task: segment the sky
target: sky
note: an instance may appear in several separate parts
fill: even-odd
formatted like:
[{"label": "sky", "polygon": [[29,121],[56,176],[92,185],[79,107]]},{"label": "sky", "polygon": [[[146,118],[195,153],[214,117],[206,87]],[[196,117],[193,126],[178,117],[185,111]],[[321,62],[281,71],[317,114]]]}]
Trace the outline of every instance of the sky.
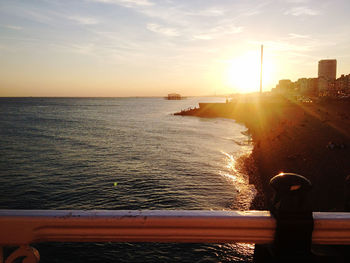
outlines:
[{"label": "sky", "polygon": [[319,59],[337,59],[337,76],[350,73],[350,1],[346,0],[240,0],[60,0],[0,0],[0,96],[118,97],[131,96],[163,96],[175,92],[186,96],[223,94],[258,91],[260,74],[260,47],[264,44],[263,90],[270,91],[280,79],[290,79],[294,81],[302,77],[317,77],[317,68]]}]

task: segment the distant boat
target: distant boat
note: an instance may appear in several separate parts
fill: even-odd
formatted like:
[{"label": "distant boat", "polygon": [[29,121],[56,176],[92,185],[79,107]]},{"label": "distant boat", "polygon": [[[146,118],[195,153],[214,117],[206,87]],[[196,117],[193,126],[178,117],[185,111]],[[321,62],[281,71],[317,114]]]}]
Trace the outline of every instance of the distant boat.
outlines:
[{"label": "distant boat", "polygon": [[185,97],[183,97],[179,94],[175,93],[170,93],[172,94],[168,94],[167,98],[166,96],[165,99],[170,100],[178,100],[185,99]]}]

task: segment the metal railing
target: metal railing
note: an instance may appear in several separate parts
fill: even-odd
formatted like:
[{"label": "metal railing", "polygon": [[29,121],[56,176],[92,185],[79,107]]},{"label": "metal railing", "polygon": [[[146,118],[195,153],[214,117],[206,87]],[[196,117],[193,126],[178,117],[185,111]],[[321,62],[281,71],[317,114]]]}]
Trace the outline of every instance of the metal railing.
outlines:
[{"label": "metal railing", "polygon": [[[0,210],[0,246],[21,246],[17,254],[30,253],[31,249],[28,245],[32,243],[45,242],[150,242],[183,242],[216,243],[242,242],[247,243],[264,244],[273,242],[276,224],[275,220],[268,211],[218,211],[158,210],[132,211],[122,210],[118,211],[104,210],[89,211],[77,210]],[[312,239],[313,244],[350,244],[350,213],[337,213],[313,212],[314,228]],[[13,262],[11,258],[4,262]]]},{"label": "metal railing", "polygon": [[[38,242],[58,241],[63,242],[106,242],[110,241],[117,242],[189,242],[216,243],[235,242],[260,243],[270,243],[273,239],[275,224],[275,220],[268,211],[232,211],[168,210],[94,210],[90,211],[78,210],[0,210],[0,246],[28,244]],[[350,213],[343,213],[313,212],[315,225],[312,239],[314,244],[350,244]]]}]

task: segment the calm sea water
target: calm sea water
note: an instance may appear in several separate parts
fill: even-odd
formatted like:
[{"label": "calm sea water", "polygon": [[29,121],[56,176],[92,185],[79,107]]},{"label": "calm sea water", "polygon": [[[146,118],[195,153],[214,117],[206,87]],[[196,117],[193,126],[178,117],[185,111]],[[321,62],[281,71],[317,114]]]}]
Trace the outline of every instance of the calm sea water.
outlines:
[{"label": "calm sea water", "polygon": [[[196,106],[198,102],[225,101],[219,98],[191,98],[179,101],[169,101],[158,98],[0,98],[0,209],[178,209],[213,210],[248,209],[255,190],[249,185],[247,177],[236,169],[236,159],[250,152],[252,148],[244,134],[245,127],[232,120],[174,116],[172,113],[190,107]],[[253,246],[238,244],[154,244],[148,243],[136,244],[96,243],[88,244],[49,243],[33,245],[38,248],[41,255],[41,262],[242,262],[251,261]]]}]

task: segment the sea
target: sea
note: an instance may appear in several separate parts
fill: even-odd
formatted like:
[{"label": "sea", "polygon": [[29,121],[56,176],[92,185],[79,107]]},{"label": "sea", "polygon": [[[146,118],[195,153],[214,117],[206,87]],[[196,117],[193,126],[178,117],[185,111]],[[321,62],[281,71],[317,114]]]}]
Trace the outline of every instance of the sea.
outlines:
[{"label": "sea", "polygon": [[[187,116],[174,116],[173,113],[198,106],[198,102],[224,102],[226,98],[212,97],[195,97],[182,100],[166,100],[162,98],[0,98],[0,209],[68,209],[91,210],[98,209],[121,210],[247,210],[255,194],[255,190],[240,165],[242,157],[251,154],[252,146],[245,132],[247,128],[231,119],[215,118],[202,118]],[[41,243],[32,245],[40,251],[41,262],[252,262],[254,244],[219,244],[115,243]]]}]

